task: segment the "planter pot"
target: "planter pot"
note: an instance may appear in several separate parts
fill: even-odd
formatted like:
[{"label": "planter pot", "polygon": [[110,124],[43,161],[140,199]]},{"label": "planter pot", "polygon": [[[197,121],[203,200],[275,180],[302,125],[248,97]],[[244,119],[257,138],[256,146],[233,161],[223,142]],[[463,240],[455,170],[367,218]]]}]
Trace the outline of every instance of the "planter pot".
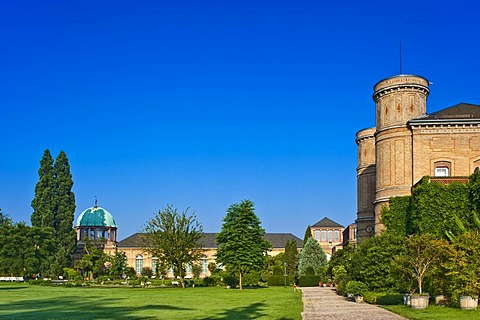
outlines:
[{"label": "planter pot", "polygon": [[472,310],[477,309],[478,303],[478,299],[474,298],[470,296],[464,296],[460,297],[460,308],[463,310]]},{"label": "planter pot", "polygon": [[411,303],[411,295],[409,294],[403,294],[403,302],[404,304],[409,306]]},{"label": "planter pot", "polygon": [[355,296],[355,302],[358,303],[363,303],[364,301],[364,300],[363,296]]},{"label": "planter pot", "polygon": [[410,298],[410,304],[411,308],[416,309],[424,309],[428,307],[429,301],[429,296],[412,295]]}]

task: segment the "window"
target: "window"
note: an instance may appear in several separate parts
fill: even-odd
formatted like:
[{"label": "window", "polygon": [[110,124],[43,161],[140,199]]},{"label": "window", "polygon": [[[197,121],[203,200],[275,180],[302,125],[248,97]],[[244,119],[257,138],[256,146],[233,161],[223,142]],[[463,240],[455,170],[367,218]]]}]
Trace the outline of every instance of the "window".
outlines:
[{"label": "window", "polygon": [[327,240],[326,234],[326,230],[322,230],[322,242],[326,242]]},{"label": "window", "polygon": [[186,263],[185,266],[185,272],[189,274],[192,273],[192,268],[190,263]]},{"label": "window", "polygon": [[439,177],[445,177],[450,176],[450,173],[451,163],[447,161],[438,161],[434,163],[434,176]]},{"label": "window", "polygon": [[332,230],[328,230],[328,242],[332,242]]},{"label": "window", "polygon": [[208,261],[206,256],[202,256],[201,259],[201,273],[206,274],[208,273]]},{"label": "window", "polygon": [[139,255],[136,256],[136,260],[135,267],[137,274],[141,274],[143,267],[143,256],[139,254]]},{"label": "window", "polygon": [[444,177],[449,176],[449,172],[448,167],[436,167],[435,170],[435,176],[440,177]]},{"label": "window", "polygon": [[335,230],[334,233],[334,241],[337,242],[339,241],[339,230]]},{"label": "window", "polygon": [[315,240],[319,241],[320,239],[320,230],[315,230],[314,233]]}]

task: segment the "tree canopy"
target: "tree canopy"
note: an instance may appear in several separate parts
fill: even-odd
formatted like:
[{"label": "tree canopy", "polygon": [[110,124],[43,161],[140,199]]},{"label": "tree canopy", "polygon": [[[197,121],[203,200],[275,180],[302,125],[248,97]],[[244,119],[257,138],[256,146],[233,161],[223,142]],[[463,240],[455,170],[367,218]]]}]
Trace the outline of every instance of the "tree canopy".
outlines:
[{"label": "tree canopy", "polygon": [[306,275],[309,268],[313,268],[316,274],[321,274],[322,272],[321,270],[326,266],[327,262],[327,258],[325,253],[323,249],[317,241],[313,237],[309,237],[307,241],[299,255],[298,260],[298,271],[300,275]]},{"label": "tree canopy", "polygon": [[264,239],[265,230],[261,227],[261,223],[254,210],[254,204],[249,200],[244,200],[237,204],[232,204],[227,210],[226,216],[224,217],[221,232],[217,234],[218,249],[216,254],[217,262],[221,263],[226,266],[229,271],[236,273],[239,277],[239,287],[243,290],[242,276],[251,271],[258,271],[264,269],[266,262],[266,254],[272,245]]},{"label": "tree canopy", "polygon": [[184,276],[187,263],[191,265],[200,260],[203,253],[200,242],[203,236],[203,227],[196,219],[195,214],[189,215],[188,209],[180,213],[177,209],[174,209],[171,205],[167,205],[167,207],[161,210],[149,220],[143,230],[143,245],[144,249],[155,257],[169,265],[179,275],[182,287],[184,289]]}]

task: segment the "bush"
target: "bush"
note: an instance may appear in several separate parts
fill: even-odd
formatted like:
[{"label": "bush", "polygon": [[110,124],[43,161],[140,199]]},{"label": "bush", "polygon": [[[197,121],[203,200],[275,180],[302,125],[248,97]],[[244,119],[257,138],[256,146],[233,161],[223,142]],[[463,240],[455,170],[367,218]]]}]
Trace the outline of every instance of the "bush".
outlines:
[{"label": "bush", "polygon": [[141,272],[142,276],[144,276],[150,278],[153,274],[153,272],[151,268],[149,267],[143,267]]},{"label": "bush", "polygon": [[237,284],[237,280],[235,276],[231,275],[226,275],[223,277],[223,281],[226,286],[230,286],[231,288],[235,288]]},{"label": "bush", "polygon": [[321,276],[315,275],[303,275],[299,277],[299,280],[298,285],[301,287],[309,287],[318,286],[321,280]]},{"label": "bush", "polygon": [[388,305],[398,305],[403,304],[403,295],[398,293],[394,293],[374,292],[368,292],[364,294],[364,301],[371,304]]},{"label": "bush", "polygon": [[368,290],[368,288],[366,284],[360,281],[349,281],[346,286],[344,290],[348,293],[346,294],[351,294],[355,296],[363,296]]},{"label": "bush", "polygon": [[315,275],[315,268],[314,270],[313,266],[308,266],[305,271],[305,275],[310,276]]},{"label": "bush", "polygon": [[268,277],[267,285],[270,286],[284,286],[285,281],[284,276],[280,275],[272,275]]},{"label": "bush", "polygon": [[281,266],[276,265],[274,266],[273,267],[272,274],[276,276],[283,276],[283,270]]}]

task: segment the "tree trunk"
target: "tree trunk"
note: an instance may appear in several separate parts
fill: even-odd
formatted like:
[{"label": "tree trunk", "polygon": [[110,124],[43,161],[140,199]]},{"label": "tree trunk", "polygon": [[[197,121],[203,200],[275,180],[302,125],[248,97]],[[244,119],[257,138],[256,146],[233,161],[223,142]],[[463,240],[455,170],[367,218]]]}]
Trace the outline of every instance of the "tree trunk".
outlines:
[{"label": "tree trunk", "polygon": [[417,279],[419,290],[419,294],[422,294],[422,279],[423,278],[419,277]]}]

